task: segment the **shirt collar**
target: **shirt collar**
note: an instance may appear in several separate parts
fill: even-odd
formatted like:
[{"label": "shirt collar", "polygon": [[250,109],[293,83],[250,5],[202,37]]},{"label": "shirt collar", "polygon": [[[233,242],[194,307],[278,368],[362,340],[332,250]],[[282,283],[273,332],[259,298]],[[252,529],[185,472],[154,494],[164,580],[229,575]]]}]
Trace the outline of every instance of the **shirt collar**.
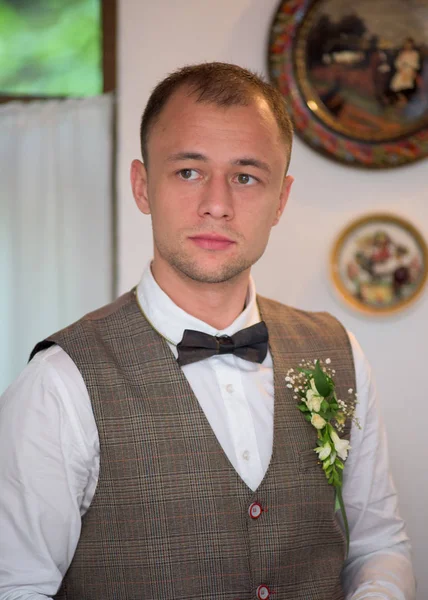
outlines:
[{"label": "shirt collar", "polygon": [[175,304],[171,299],[159,286],[152,275],[150,264],[148,264],[137,287],[137,297],[142,310],[150,323],[162,336],[175,345],[181,341],[185,329],[197,330],[212,335],[232,335],[238,331],[255,324],[261,320],[256,301],[256,293],[254,281],[250,278],[246,304],[245,308],[229,326],[222,330],[218,330],[206,323],[187,313]]}]

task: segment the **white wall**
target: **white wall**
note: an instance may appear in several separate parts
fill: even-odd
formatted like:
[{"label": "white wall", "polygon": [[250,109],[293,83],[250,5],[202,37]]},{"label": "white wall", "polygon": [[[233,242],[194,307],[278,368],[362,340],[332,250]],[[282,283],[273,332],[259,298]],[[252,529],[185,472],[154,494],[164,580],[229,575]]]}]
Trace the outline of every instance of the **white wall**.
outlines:
[{"label": "white wall", "polygon": [[[425,374],[428,369],[428,292],[408,312],[384,320],[361,317],[347,309],[335,296],[328,279],[328,256],[332,240],[348,221],[368,211],[392,211],[414,222],[428,240],[428,161],[390,171],[372,172],[344,167],[320,156],[296,139],[290,171],[296,181],[283,220],[273,232],[268,250],[254,270],[259,292],[281,301],[310,310],[325,309],[336,315],[358,337],[372,364],[378,381],[379,395],[389,436],[392,468],[401,501],[401,511],[407,521],[414,548],[415,568],[419,583],[418,600],[428,599],[428,572],[425,566],[425,552],[428,535],[427,503],[428,491],[428,454],[425,443],[427,426],[425,406],[428,396]],[[150,221],[135,209],[130,189],[128,173],[131,160],[139,155],[139,119],[151,89],[165,74],[184,64],[215,60],[231,62],[266,73],[266,52],[268,31],[278,0],[119,0],[119,142],[118,181],[119,197],[119,292],[124,291],[137,281],[152,252]]]}]

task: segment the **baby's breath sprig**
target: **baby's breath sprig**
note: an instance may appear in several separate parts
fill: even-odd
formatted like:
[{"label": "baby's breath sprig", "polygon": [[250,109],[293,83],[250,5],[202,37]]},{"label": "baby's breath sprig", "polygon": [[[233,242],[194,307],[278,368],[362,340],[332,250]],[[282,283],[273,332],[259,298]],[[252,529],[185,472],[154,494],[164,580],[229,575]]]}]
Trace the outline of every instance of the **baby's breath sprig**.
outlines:
[{"label": "baby's breath sprig", "polygon": [[317,430],[317,447],[313,450],[317,453],[329,484],[333,485],[336,491],[336,511],[340,508],[344,523],[348,550],[349,548],[349,528],[342,493],[344,463],[351,448],[349,441],[340,438],[338,434],[343,431],[347,417],[349,418],[360,428],[360,424],[355,416],[355,410],[357,403],[357,395],[351,387],[348,391],[348,397],[346,401],[337,398],[335,390],[334,376],[336,372],[331,366],[331,361],[328,357],[325,361],[317,360],[313,361],[303,360],[296,369],[290,368],[285,379],[287,387],[294,391],[294,399],[299,401],[298,408],[304,416]]}]

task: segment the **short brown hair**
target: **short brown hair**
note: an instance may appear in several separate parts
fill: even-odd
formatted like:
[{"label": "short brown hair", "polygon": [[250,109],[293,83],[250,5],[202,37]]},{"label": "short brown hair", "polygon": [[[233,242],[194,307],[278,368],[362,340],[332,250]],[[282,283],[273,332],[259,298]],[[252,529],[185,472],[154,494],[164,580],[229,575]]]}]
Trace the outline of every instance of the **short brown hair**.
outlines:
[{"label": "short brown hair", "polygon": [[278,90],[255,73],[236,65],[216,62],[186,66],[172,73],[158,84],[154,89],[151,94],[141,119],[140,136],[141,150],[144,163],[148,165],[148,137],[162,110],[172,95],[179,87],[188,86],[191,94],[197,97],[196,101],[216,104],[220,106],[245,106],[250,103],[255,93],[260,95],[266,100],[274,115],[284,139],[291,152],[293,130],[291,120],[288,114],[284,98]]}]

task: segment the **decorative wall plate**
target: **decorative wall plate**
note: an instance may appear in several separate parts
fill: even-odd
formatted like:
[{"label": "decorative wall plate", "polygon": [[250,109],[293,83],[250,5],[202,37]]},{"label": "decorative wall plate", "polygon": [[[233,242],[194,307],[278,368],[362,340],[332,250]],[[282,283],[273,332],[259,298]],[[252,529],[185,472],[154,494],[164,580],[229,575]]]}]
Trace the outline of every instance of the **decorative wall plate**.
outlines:
[{"label": "decorative wall plate", "polygon": [[272,82],[280,89],[288,103],[297,134],[313,148],[334,159],[347,164],[375,168],[393,167],[411,162],[428,156],[428,29],[428,0],[317,0],[282,0],[272,23],[268,53],[269,71]]},{"label": "decorative wall plate", "polygon": [[331,256],[331,274],[336,288],[342,297],[354,308],[373,315],[386,314],[400,310],[415,300],[420,294],[427,280],[428,260],[427,246],[422,236],[412,224],[402,218],[389,214],[378,213],[365,216],[356,220],[344,229],[334,245]]}]

